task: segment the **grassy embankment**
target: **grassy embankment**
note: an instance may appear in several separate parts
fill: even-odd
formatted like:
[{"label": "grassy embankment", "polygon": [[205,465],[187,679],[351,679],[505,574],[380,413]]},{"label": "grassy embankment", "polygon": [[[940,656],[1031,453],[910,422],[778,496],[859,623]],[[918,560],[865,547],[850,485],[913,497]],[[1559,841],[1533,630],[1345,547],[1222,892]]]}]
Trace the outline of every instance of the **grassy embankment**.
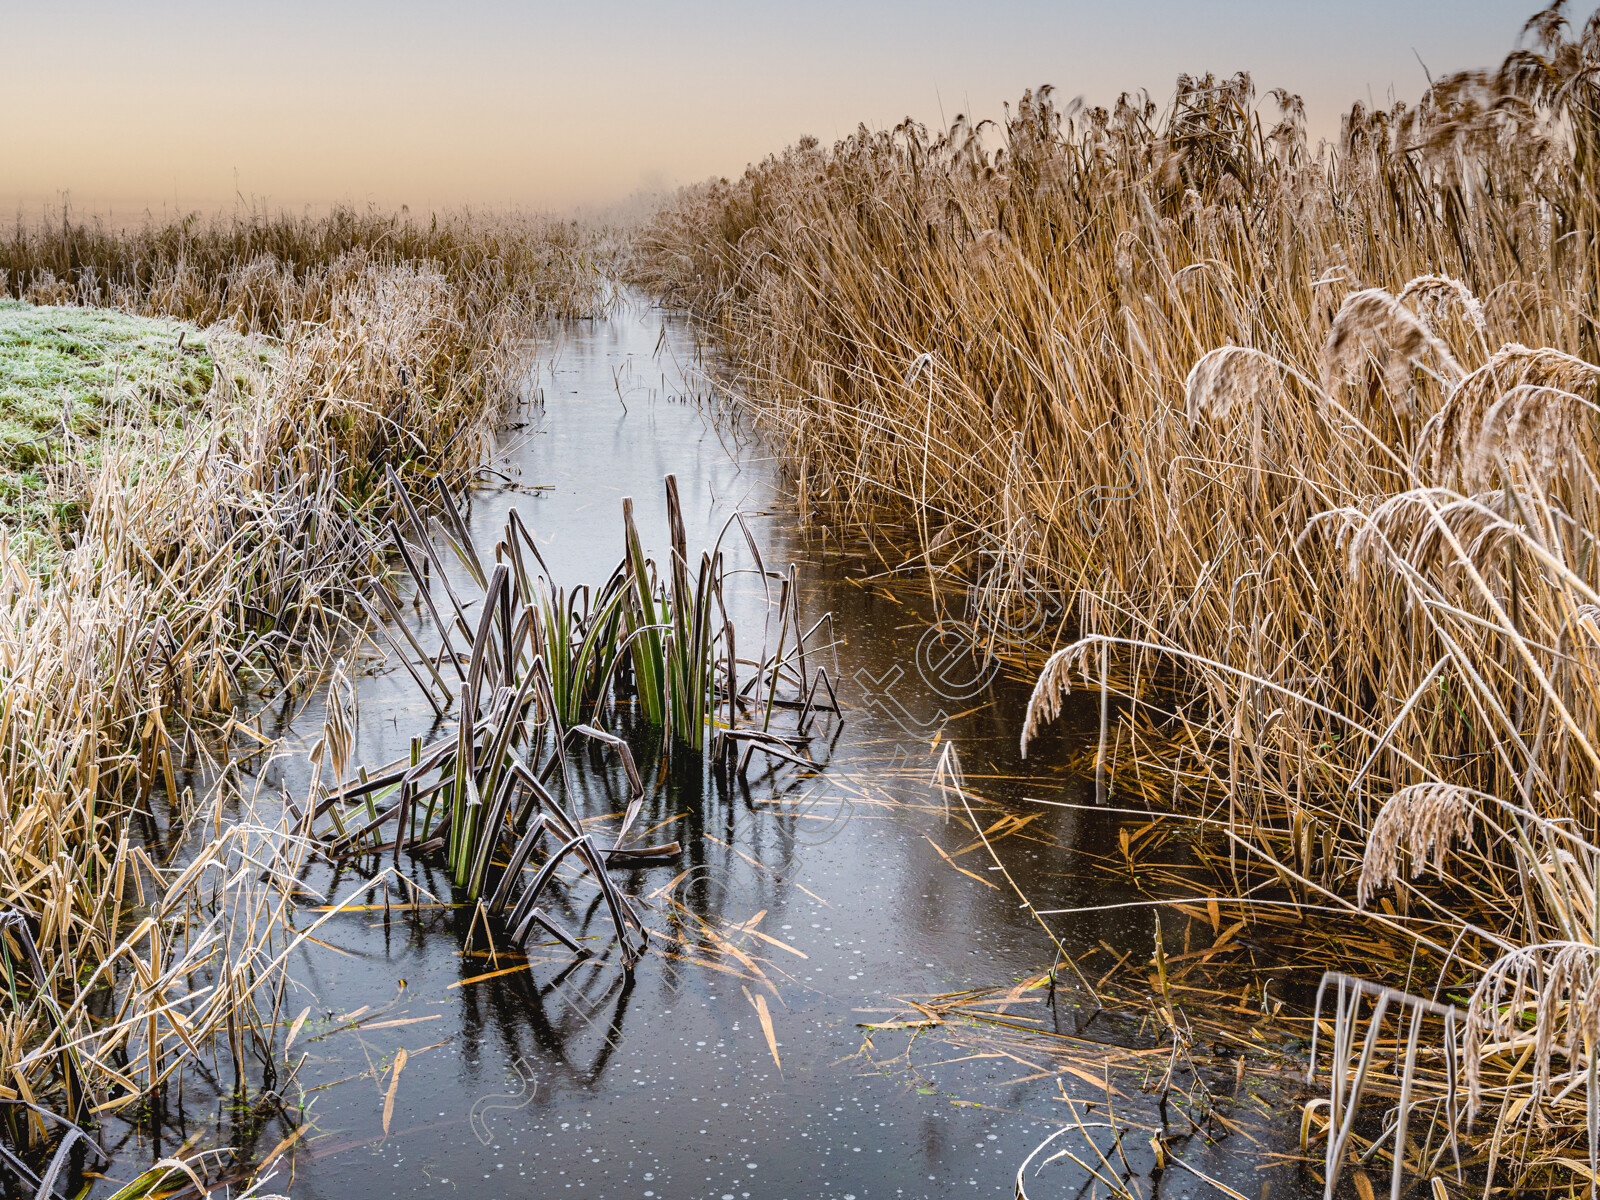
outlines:
[{"label": "grassy embankment", "polygon": [[[1109,738],[1114,788],[1187,816],[1215,870],[1194,891],[1226,893],[1249,920],[1297,905],[1296,954],[1428,996],[1447,992],[1471,1017],[1452,1032],[1479,1119],[1437,1117],[1469,1143],[1479,1181],[1560,1187],[1576,1163],[1592,1164],[1600,1102],[1591,1049],[1600,1032],[1600,554],[1600,367],[1599,21],[1572,30],[1555,9],[1536,17],[1502,70],[1439,79],[1418,107],[1348,113],[1339,145],[1309,147],[1299,100],[1281,91],[1259,105],[1248,77],[1183,79],[1166,108],[1126,95],[1112,110],[1061,106],[1042,89],[987,132],[962,121],[935,135],[912,122],[822,147],[809,139],[729,180],[688,189],[658,215],[637,249],[636,277],[705,316],[737,359],[749,402],[790,460],[802,501],[838,522],[869,523],[885,504],[920,531],[931,569],[985,577],[991,625],[1042,592],[1072,615],[1079,639],[1049,660],[1028,723],[1050,719],[1068,687],[1108,685],[1136,701]],[[1425,1046],[1412,1099],[1436,1114],[1449,1071]],[[1445,1141],[1434,1135],[1426,1164],[1409,1147],[1407,1168],[1436,1175]]]},{"label": "grassy embankment", "polygon": [[196,413],[214,378],[214,364],[197,332],[176,322],[136,317],[110,310],[34,306],[21,301],[0,300],[0,511],[6,512],[12,551],[33,562],[59,558],[71,533],[81,524],[81,503],[87,479],[99,468],[103,432],[131,425],[148,426],[163,421],[178,424]]},{"label": "grassy embankment", "polygon": [[[325,219],[256,216],[124,229],[68,224],[18,227],[0,246],[0,286],[29,302],[0,303],[0,908],[5,976],[0,992],[0,1098],[21,1099],[85,1120],[94,1109],[127,1104],[205,1047],[241,1061],[278,945],[270,918],[289,897],[231,888],[256,886],[240,855],[293,854],[294,838],[269,830],[182,873],[152,860],[130,835],[129,814],[144,807],[181,819],[174,779],[188,752],[229,746],[258,698],[320,678],[355,609],[354,591],[386,561],[372,517],[387,466],[411,480],[466,478],[514,387],[534,321],[605,304],[589,243],[568,226],[467,214],[425,222],[337,211]],[[13,1104],[0,1113],[12,1147],[37,1137],[47,1125]],[[197,933],[226,908],[221,940]]]}]

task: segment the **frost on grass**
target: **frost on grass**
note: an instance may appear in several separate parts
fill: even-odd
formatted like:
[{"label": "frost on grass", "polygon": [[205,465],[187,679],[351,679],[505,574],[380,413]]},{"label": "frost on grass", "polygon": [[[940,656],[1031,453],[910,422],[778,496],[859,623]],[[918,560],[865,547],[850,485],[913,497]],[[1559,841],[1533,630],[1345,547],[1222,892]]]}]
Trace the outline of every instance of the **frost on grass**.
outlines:
[{"label": "frost on grass", "polygon": [[197,330],[177,322],[132,316],[109,310],[0,301],[0,522],[13,540],[38,552],[76,523],[82,481],[99,461],[101,437],[129,425],[180,424],[193,415],[213,382],[214,364]]}]

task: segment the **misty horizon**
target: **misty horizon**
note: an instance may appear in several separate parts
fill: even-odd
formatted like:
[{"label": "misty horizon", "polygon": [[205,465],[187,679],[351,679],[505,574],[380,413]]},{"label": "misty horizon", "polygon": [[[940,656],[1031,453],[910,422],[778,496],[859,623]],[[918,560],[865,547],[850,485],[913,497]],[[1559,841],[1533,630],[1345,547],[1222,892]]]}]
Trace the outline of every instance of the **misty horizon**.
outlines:
[{"label": "misty horizon", "polygon": [[257,205],[281,210],[344,204],[425,211],[466,205],[557,211],[600,208],[719,176],[729,176],[808,135],[829,144],[859,127],[886,128],[907,117],[940,129],[959,113],[998,120],[1026,89],[1052,83],[1059,97],[1106,105],[1140,88],[1164,106],[1178,74],[1250,72],[1260,95],[1279,85],[1305,98],[1311,142],[1337,136],[1340,116],[1356,101],[1383,106],[1420,97],[1430,75],[1499,63],[1531,11],[1524,0],[1309,7],[1286,18],[1280,6],[1241,1],[1199,9],[1161,0],[1114,8],[1014,3],[989,9],[982,20],[950,6],[821,4],[795,15],[699,2],[669,13],[631,3],[608,13],[481,3],[442,15],[418,4],[345,3],[264,11],[180,3],[21,10],[7,19],[13,78],[12,118],[0,132],[0,206],[28,215],[60,210],[125,217]]}]

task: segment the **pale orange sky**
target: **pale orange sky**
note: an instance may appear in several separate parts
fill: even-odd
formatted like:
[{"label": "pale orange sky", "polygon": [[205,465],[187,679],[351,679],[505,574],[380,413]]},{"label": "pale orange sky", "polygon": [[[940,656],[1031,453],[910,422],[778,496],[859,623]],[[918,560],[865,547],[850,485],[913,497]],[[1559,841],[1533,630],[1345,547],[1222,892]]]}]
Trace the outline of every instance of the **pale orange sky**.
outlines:
[{"label": "pale orange sky", "polygon": [[1001,103],[1044,81],[1096,103],[1141,85],[1164,101],[1178,72],[1252,70],[1259,91],[1281,84],[1306,95],[1315,133],[1332,133],[1342,108],[1355,99],[1415,98],[1426,83],[1420,59],[1435,73],[1499,61],[1536,5],[1523,0],[1367,0],[1299,5],[1258,0],[992,3],[984,6],[864,0],[780,6],[683,0],[677,3],[377,3],[367,0],[243,4],[190,2],[29,4],[0,0],[5,119],[0,124],[0,206],[34,213],[69,196],[75,210],[128,213],[231,206],[237,194],[287,207],[343,201],[423,209],[469,203],[560,209],[611,202],[630,192],[730,173],[808,132],[829,142],[863,122],[887,127],[909,114],[934,125],[962,111],[999,117]]}]

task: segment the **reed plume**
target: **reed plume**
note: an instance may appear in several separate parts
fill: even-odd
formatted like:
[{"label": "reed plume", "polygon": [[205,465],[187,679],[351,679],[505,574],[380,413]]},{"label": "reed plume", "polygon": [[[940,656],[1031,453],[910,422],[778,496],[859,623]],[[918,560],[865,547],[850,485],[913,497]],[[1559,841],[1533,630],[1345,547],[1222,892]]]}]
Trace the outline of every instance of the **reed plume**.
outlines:
[{"label": "reed plume", "polygon": [[1281,385],[1281,366],[1267,354],[1251,348],[1236,346],[1222,346],[1206,353],[1196,363],[1185,380],[1185,413],[1192,424],[1205,419],[1224,425],[1236,406],[1259,405],[1267,406],[1277,401]]},{"label": "reed plume", "polygon": [[1549,482],[1566,461],[1575,435],[1576,414],[1583,401],[1571,393],[1555,387],[1521,384],[1508,390],[1488,408],[1474,441],[1458,450],[1463,486],[1472,491],[1487,490],[1498,467],[1512,461],[1522,466],[1524,475],[1542,484]]},{"label": "reed plume", "polygon": [[1485,332],[1487,328],[1483,305],[1464,283],[1450,276],[1427,274],[1408,280],[1396,298],[1397,302],[1410,308],[1432,329],[1436,329],[1445,322],[1452,313],[1457,314],[1479,332]]},{"label": "reed plume", "polygon": [[1329,390],[1351,381],[1370,357],[1378,365],[1390,393],[1402,411],[1411,405],[1411,373],[1419,367],[1436,366],[1441,374],[1453,381],[1463,373],[1446,345],[1430,331],[1418,315],[1383,288],[1367,288],[1348,295],[1333,320],[1322,353],[1322,373],[1325,387]]},{"label": "reed plume", "polygon": [[1094,639],[1083,639],[1050,655],[1040,670],[1027,705],[1020,741],[1021,756],[1026,759],[1028,746],[1044,725],[1053,721],[1059,716],[1064,698],[1071,692],[1071,677],[1074,672],[1083,673],[1088,653],[1095,645]]},{"label": "reed plume", "polygon": [[1357,884],[1357,903],[1364,906],[1373,893],[1395,881],[1406,857],[1411,860],[1413,877],[1419,877],[1431,859],[1434,874],[1444,875],[1445,856],[1453,843],[1467,835],[1475,809],[1470,790],[1458,786],[1438,783],[1423,783],[1404,788],[1389,798],[1371,824]]},{"label": "reed plume", "polygon": [[[1600,1033],[1600,949],[1591,944],[1551,942],[1516,948],[1494,961],[1484,973],[1470,1000],[1464,1032],[1464,1069],[1471,1108],[1477,1112],[1483,1105],[1485,1063],[1492,1055],[1510,1050],[1531,1051],[1533,1068],[1531,1095],[1536,1102],[1560,1082],[1552,1066],[1558,1050],[1572,1065],[1574,1073],[1581,1073],[1580,1057],[1589,1055]],[[1527,1025],[1530,1014],[1534,1021],[1531,1036]]]},{"label": "reed plume", "polygon": [[[1424,427],[1417,454],[1417,467],[1441,480],[1449,478],[1453,468],[1479,479],[1493,466],[1493,456],[1509,434],[1512,438],[1511,452],[1525,458],[1519,435],[1513,433],[1512,418],[1517,415],[1517,431],[1526,430],[1532,466],[1552,469],[1560,447],[1570,436],[1570,423],[1575,415],[1560,402],[1562,393],[1593,405],[1600,368],[1553,347],[1532,348],[1509,342],[1464,378],[1453,389],[1441,408]],[[1501,406],[1492,426],[1489,413]],[[1500,403],[1514,392],[1510,407]]]}]

